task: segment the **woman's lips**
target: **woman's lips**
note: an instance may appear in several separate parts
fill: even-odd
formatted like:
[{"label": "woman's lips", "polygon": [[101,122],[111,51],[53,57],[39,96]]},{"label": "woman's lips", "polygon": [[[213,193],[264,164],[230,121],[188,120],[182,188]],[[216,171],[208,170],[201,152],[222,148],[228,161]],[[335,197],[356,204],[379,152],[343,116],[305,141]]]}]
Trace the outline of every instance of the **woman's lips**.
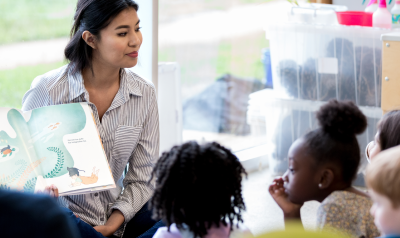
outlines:
[{"label": "woman's lips", "polygon": [[126,55],[130,56],[128,57],[137,58],[138,56],[138,51],[133,51],[135,52],[132,52]]}]

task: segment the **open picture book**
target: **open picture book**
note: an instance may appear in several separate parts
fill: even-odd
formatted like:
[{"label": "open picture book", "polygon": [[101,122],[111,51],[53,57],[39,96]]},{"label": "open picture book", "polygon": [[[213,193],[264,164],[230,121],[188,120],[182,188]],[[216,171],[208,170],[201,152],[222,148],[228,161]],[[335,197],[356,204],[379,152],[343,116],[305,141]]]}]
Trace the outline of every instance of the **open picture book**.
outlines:
[{"label": "open picture book", "polygon": [[60,196],[78,194],[90,193],[94,191],[104,190],[115,188],[115,184],[94,119],[90,106],[86,103],[72,103],[40,108],[27,112],[23,112],[19,110],[10,108],[0,108],[0,189],[14,189],[28,192],[43,191],[45,187],[53,184],[58,187]]}]

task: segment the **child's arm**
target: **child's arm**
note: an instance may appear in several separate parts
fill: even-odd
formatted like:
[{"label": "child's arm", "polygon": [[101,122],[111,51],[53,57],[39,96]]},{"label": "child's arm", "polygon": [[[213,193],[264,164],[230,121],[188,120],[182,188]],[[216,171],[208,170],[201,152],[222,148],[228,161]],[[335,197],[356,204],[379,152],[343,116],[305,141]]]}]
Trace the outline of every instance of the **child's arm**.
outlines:
[{"label": "child's arm", "polygon": [[269,187],[269,192],[275,201],[282,210],[284,214],[284,216],[285,222],[291,220],[296,219],[300,219],[301,221],[300,210],[303,205],[295,204],[291,202],[288,198],[288,194],[285,193],[285,190],[283,186],[284,182],[281,176],[278,178],[274,179],[272,184]]}]

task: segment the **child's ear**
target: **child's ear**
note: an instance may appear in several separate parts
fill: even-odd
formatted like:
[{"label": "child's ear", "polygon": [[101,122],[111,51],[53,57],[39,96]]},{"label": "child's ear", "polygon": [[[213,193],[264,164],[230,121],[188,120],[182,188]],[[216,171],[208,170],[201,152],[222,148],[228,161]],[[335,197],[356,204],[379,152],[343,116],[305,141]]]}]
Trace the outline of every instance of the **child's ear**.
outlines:
[{"label": "child's ear", "polygon": [[318,185],[319,189],[325,189],[329,187],[332,183],[334,179],[334,174],[332,170],[330,169],[324,169],[322,172],[319,183]]}]

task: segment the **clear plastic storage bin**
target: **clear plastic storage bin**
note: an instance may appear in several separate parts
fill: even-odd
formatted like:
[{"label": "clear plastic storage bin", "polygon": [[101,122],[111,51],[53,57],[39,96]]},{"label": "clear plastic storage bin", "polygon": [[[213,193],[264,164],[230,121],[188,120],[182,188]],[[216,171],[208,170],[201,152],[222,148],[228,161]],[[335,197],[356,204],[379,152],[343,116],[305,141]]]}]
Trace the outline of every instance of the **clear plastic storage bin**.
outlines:
[{"label": "clear plastic storage bin", "polygon": [[267,38],[270,42],[273,79],[274,89],[281,94],[292,98],[317,101],[327,101],[333,98],[340,100],[352,100],[358,105],[380,107],[381,103],[381,67],[382,43],[380,39],[381,34],[393,31],[378,28],[351,26],[316,25],[295,23],[286,23],[275,25],[270,25],[267,30]]},{"label": "clear plastic storage bin", "polygon": [[[301,137],[310,131],[317,128],[318,124],[315,113],[325,102],[306,100],[282,98],[275,90],[266,89],[250,95],[248,115],[248,120],[249,124],[254,123],[254,119],[258,119],[257,124],[263,115],[265,119],[267,140],[266,152],[269,164],[270,172],[275,175],[281,175],[288,169],[288,152],[291,145],[295,140]],[[360,147],[361,163],[360,172],[364,170],[367,161],[365,157],[365,149],[368,143],[373,140],[376,133],[377,122],[379,121],[382,115],[381,109],[377,107],[367,107],[359,106],[360,109],[368,119],[368,126],[365,132],[357,137]]]}]

